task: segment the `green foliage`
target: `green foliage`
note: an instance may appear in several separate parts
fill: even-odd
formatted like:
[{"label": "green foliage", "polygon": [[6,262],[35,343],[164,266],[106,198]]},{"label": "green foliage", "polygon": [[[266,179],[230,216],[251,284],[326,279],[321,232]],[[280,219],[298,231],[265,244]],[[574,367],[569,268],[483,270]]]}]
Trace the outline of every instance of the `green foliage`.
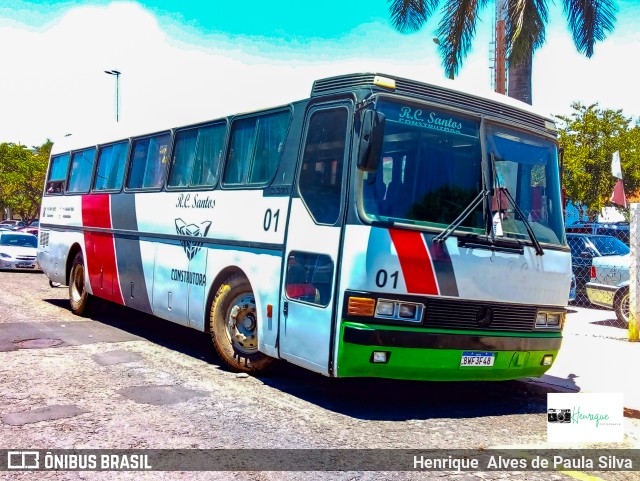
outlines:
[{"label": "green foliage", "polygon": [[[486,0],[388,0],[391,24],[402,33],[408,33],[416,31],[423,27],[436,12],[440,11],[441,15],[436,34],[440,53],[445,71],[451,79],[457,74],[462,65],[463,60],[471,49],[477,23],[484,8],[489,4],[494,9],[494,3]],[[529,59],[533,52],[544,44],[548,14],[548,6],[554,2],[550,0],[504,0],[505,11],[506,45],[509,63],[517,65]],[[564,12],[577,50],[590,58],[593,54],[595,43],[603,40],[614,28],[617,9],[615,0],[564,0]]]},{"label": "green foliage", "polygon": [[603,207],[613,205],[609,202],[616,180],[611,173],[612,154],[616,151],[620,152],[626,197],[640,191],[640,124],[624,116],[621,110],[602,109],[596,104],[586,106],[576,102],[572,106],[574,112],[569,116],[556,116],[560,120],[559,139],[560,147],[564,149],[564,168],[563,185],[568,199],[578,206],[586,206],[589,218],[594,220]]},{"label": "green foliage", "polygon": [[52,141],[47,141],[41,146],[30,150],[26,146],[10,143],[0,143],[0,207],[13,209],[14,214],[18,214],[25,221],[30,221],[36,218],[39,214],[41,198],[48,161],[52,145]]}]

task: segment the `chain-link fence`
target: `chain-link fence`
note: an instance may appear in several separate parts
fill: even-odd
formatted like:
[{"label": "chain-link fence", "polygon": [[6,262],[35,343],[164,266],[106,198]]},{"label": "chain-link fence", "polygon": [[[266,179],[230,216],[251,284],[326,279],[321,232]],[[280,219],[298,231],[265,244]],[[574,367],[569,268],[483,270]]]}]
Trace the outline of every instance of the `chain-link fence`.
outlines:
[{"label": "chain-link fence", "polygon": [[640,264],[640,231],[639,227],[640,217],[639,204],[632,204],[630,223],[599,224],[593,223],[575,224],[567,227],[567,240],[571,250],[573,278],[569,306],[593,310],[595,322],[601,325],[619,329],[618,333],[628,333],[628,339],[637,340],[637,333],[635,319],[632,314],[636,305],[640,307],[640,299],[637,303],[631,298],[640,292],[638,274]]}]

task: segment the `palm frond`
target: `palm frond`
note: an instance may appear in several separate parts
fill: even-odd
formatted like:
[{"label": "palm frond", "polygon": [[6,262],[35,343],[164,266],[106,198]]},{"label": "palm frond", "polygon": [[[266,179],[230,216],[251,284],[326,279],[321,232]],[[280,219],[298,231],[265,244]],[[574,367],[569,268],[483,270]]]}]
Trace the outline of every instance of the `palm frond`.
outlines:
[{"label": "palm frond", "polygon": [[593,55],[595,42],[605,40],[607,32],[613,32],[617,9],[614,0],[564,0],[564,5],[563,10],[567,17],[569,27],[572,32],[574,43],[578,51],[584,54],[589,58]]},{"label": "palm frond", "polygon": [[545,29],[548,19],[548,10],[546,0],[508,0],[508,5],[507,10],[508,14],[507,25],[507,56],[509,60],[509,64],[517,64],[525,60],[538,48],[543,45],[545,38]]},{"label": "palm frond", "polygon": [[448,0],[443,9],[443,15],[436,33],[439,40],[439,50],[445,70],[450,79],[458,73],[464,58],[470,50],[475,31],[479,11],[486,5],[488,0]]},{"label": "palm frond", "polygon": [[389,9],[392,24],[396,30],[402,33],[410,33],[419,30],[428,20],[437,7],[440,0],[387,0],[390,4]]}]

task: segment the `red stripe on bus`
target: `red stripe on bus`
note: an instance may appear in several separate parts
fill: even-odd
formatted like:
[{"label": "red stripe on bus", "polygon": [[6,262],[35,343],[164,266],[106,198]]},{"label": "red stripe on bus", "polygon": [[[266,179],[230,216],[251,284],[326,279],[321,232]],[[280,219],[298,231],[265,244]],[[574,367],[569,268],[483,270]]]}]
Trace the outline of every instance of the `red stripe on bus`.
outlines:
[{"label": "red stripe on bus", "polygon": [[425,244],[422,234],[419,232],[404,230],[389,229],[390,236],[395,247],[401,267],[408,293],[431,294],[435,295],[439,294],[432,261]]},{"label": "red stripe on bus", "polygon": [[[93,294],[117,303],[124,304],[118,280],[114,239],[113,234],[107,233],[89,232],[85,230],[84,234],[86,259],[85,264]],[[110,198],[108,194],[101,195],[86,195],[82,197],[82,222],[84,227],[111,228]]]}]

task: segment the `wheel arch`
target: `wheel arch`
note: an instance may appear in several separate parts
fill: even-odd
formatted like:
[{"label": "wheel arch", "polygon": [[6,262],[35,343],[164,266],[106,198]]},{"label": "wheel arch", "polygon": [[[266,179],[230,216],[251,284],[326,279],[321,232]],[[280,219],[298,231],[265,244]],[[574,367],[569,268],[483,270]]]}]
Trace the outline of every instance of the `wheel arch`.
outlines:
[{"label": "wheel arch", "polygon": [[208,321],[208,317],[211,310],[214,299],[218,290],[225,280],[231,276],[239,274],[243,276],[248,280],[249,279],[244,270],[237,266],[227,266],[217,274],[210,286],[207,298],[205,314],[206,316],[204,324],[204,332],[209,333],[211,332],[210,324]]},{"label": "wheel arch", "polygon": [[65,274],[65,281],[66,285],[69,285],[70,275],[71,270],[73,262],[78,252],[82,252],[84,257],[85,257],[80,244],[76,242],[70,248],[67,257],[66,261]]},{"label": "wheel arch", "polygon": [[615,305],[619,302],[620,297],[624,295],[625,292],[629,292],[629,285],[628,283],[625,285],[623,285],[615,292],[613,300],[613,305],[615,309]]}]

